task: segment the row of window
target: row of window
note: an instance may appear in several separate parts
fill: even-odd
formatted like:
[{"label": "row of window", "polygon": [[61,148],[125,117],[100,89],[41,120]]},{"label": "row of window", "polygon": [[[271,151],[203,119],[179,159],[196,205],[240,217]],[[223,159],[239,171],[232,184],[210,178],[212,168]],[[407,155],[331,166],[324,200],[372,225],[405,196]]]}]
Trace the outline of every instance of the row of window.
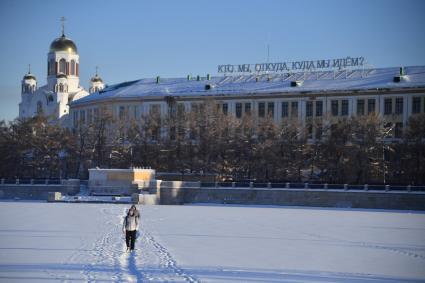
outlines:
[{"label": "row of window", "polygon": [[[307,138],[310,139],[320,140],[322,139],[323,131],[322,124],[318,123],[314,125],[312,123],[308,123],[306,126],[306,130]],[[403,124],[402,122],[399,122],[395,123],[386,123],[385,128],[389,130],[385,138],[402,138],[403,132]],[[333,131],[336,126],[337,125],[331,125],[331,131]]]},{"label": "row of window", "polygon": [[34,93],[36,89],[36,85],[24,84],[22,86],[22,93]]},{"label": "row of window", "polygon": [[65,84],[59,83],[61,84],[56,84],[54,87],[54,92],[68,92],[68,86],[69,85]]},{"label": "row of window", "polygon": [[403,98],[395,98],[395,109],[393,109],[393,98],[385,98],[384,101],[384,115],[389,115],[394,114],[399,115],[403,113]]},{"label": "row of window", "polygon": [[[389,115],[394,114],[398,115],[403,114],[404,105],[403,98],[398,97],[394,98],[384,98],[384,115]],[[322,117],[324,110],[324,104],[322,100],[306,101],[305,108],[306,117]],[[299,111],[299,105],[298,101],[284,101],[280,103],[282,118],[297,118]],[[357,116],[369,114],[375,112],[376,108],[376,98],[370,98],[368,99],[357,99]],[[338,100],[331,100],[331,116],[349,116],[349,100],[344,99]],[[131,118],[137,119],[138,106],[134,105],[129,105],[125,106],[119,106],[118,111],[118,118],[122,121],[127,121]],[[258,116],[263,118],[267,116],[274,117],[275,111],[275,102],[258,102]],[[252,110],[252,102],[235,102],[235,117],[241,118],[245,115],[250,114]],[[168,110],[169,117],[181,117],[186,112],[184,103],[175,103],[169,105]],[[421,97],[413,97],[412,104],[412,114],[425,112],[425,98]],[[149,114],[161,117],[161,104],[151,104],[149,107]],[[205,105],[202,103],[191,103],[191,111],[203,113]],[[229,103],[221,103],[216,105],[218,110],[227,115],[229,112]],[[80,111],[80,118],[75,120],[86,121],[82,117],[84,110]],[[58,87],[60,92],[65,87],[60,85]]]},{"label": "row of window", "polygon": [[74,60],[70,60],[72,61],[68,62],[63,58],[57,62],[53,59],[50,59],[48,63],[48,75],[55,75],[59,73],[62,73],[68,75],[73,75],[78,76],[79,70],[79,64]]},{"label": "row of window", "polygon": [[90,108],[89,110],[88,108],[86,112],[85,110],[75,111],[73,113],[73,122],[74,126],[76,126],[80,124],[86,124],[86,123],[90,124],[98,120],[99,116],[99,109],[97,108]]}]

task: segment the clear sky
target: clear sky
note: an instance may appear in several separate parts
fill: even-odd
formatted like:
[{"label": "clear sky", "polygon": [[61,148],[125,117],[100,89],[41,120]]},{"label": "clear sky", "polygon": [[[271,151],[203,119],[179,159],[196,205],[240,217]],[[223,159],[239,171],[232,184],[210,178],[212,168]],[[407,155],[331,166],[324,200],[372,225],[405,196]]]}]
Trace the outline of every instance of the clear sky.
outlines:
[{"label": "clear sky", "polygon": [[267,45],[270,46],[269,62],[340,58],[347,56],[364,56],[374,67],[425,65],[425,1],[401,0],[336,0],[322,1],[316,0],[278,1],[220,0],[156,1],[57,0],[32,1],[16,0],[0,0],[0,119],[12,120],[17,117],[21,80],[31,63],[31,72],[36,75],[39,87],[46,84],[47,58],[50,43],[60,35],[60,16],[67,18],[64,33],[76,43],[80,57],[80,84],[88,89],[88,82],[98,65],[100,75],[106,83],[110,84],[147,77],[183,77],[188,74],[197,75],[216,74],[218,64],[261,63],[267,59]]}]

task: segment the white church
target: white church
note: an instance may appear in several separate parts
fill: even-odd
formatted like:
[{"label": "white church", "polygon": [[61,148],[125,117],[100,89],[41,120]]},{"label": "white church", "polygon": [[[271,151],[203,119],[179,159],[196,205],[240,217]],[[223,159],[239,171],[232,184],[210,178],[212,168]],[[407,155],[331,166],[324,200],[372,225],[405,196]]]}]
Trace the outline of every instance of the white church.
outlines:
[{"label": "white church", "polygon": [[96,69],[96,74],[90,81],[90,87],[88,92],[80,85],[79,72],[79,56],[76,44],[70,39],[65,36],[64,30],[63,17],[62,19],[62,35],[54,40],[50,45],[49,52],[47,56],[47,84],[38,88],[37,81],[35,75],[29,70],[22,80],[21,99],[19,106],[19,118],[29,118],[41,114],[47,116],[50,121],[54,122],[66,127],[70,125],[69,112],[69,104],[92,93],[103,89],[106,85],[98,75]]}]

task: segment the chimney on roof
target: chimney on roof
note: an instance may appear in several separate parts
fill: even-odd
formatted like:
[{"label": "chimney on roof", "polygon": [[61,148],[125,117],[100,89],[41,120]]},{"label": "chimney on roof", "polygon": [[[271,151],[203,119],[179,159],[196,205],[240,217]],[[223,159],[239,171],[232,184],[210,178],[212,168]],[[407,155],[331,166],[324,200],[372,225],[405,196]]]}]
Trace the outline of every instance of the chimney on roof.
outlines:
[{"label": "chimney on roof", "polygon": [[404,67],[400,67],[399,70],[399,75],[394,77],[393,78],[393,82],[398,83],[402,81],[407,79],[407,75],[406,77]]},{"label": "chimney on roof", "polygon": [[303,82],[304,81],[298,80],[296,81],[291,81],[290,85],[292,86],[290,87],[297,87],[302,86]]},{"label": "chimney on roof", "polygon": [[188,73],[187,78],[188,81],[191,80],[191,74],[190,76]]},{"label": "chimney on roof", "polygon": [[200,81],[200,75],[197,75],[197,81]]},{"label": "chimney on roof", "polygon": [[207,74],[207,80],[211,80],[211,75],[209,74]]},{"label": "chimney on roof", "polygon": [[159,84],[160,80],[160,76],[157,76],[156,79],[156,83]]}]

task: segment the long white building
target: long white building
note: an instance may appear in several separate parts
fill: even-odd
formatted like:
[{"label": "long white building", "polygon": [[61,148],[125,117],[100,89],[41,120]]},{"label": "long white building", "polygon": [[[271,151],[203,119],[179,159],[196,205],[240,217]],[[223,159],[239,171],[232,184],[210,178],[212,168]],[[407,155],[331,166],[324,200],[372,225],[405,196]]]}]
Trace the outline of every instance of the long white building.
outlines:
[{"label": "long white building", "polygon": [[99,112],[99,108],[105,105],[109,108],[115,119],[124,121],[139,120],[153,111],[158,111],[164,118],[169,112],[168,98],[172,97],[179,107],[188,112],[208,98],[212,98],[219,106],[223,112],[241,118],[247,113],[256,113],[260,118],[270,114],[277,123],[287,119],[296,119],[306,128],[311,139],[319,138],[325,121],[357,115],[366,115],[372,112],[378,113],[394,126],[394,137],[400,136],[411,115],[425,112],[425,66],[402,67],[387,68],[289,73],[274,73],[228,76],[185,78],[151,79],[144,79],[113,85],[71,103],[72,125],[92,123]]}]

